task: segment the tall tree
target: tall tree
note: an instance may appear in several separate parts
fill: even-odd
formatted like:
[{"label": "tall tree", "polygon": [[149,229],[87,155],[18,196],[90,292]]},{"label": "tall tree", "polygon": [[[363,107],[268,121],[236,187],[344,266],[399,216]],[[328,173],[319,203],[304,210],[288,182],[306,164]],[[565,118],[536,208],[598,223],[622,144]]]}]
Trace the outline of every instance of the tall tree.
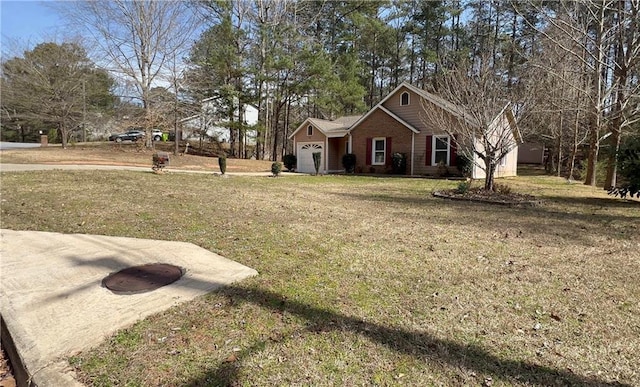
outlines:
[{"label": "tall tree", "polygon": [[149,93],[165,72],[171,71],[167,68],[172,57],[183,50],[187,49],[195,27],[195,20],[186,2],[176,1],[127,0],[113,0],[109,1],[81,1],[69,3],[59,3],[63,11],[73,24],[83,29],[82,33],[105,57],[98,60],[105,68],[117,75],[120,80],[132,86],[135,91],[134,97],[140,101],[145,111],[145,126],[147,130],[147,145],[151,146],[151,122],[152,116]]},{"label": "tall tree", "polygon": [[217,119],[226,122],[229,129],[230,151],[232,157],[236,157],[244,154],[242,122],[238,114],[249,98],[245,89],[246,71],[244,58],[247,54],[246,32],[242,28],[242,21],[236,17],[235,24],[232,3],[212,3],[207,5],[215,15],[211,27],[204,32],[192,47],[189,62],[197,67],[190,69],[190,90],[201,99],[208,98],[211,109],[215,107]]},{"label": "tall tree", "polygon": [[[638,30],[640,14],[638,10],[640,3],[636,0],[612,0],[600,1],[590,0],[581,2],[562,2],[552,9],[541,6],[535,2],[531,2],[543,17],[544,23],[533,26],[563,49],[567,55],[571,55],[583,63],[588,72],[591,82],[588,98],[590,106],[589,147],[585,184],[595,186],[596,182],[596,169],[601,141],[610,135],[614,151],[609,160],[609,168],[606,186],[611,186],[615,184],[616,153],[623,130],[629,126],[637,115],[637,104],[632,102],[638,94],[637,78],[633,75],[640,59],[640,40]],[[565,44],[559,39],[554,39],[551,30],[555,30],[571,41],[570,45]]]},{"label": "tall tree", "polygon": [[108,109],[113,106],[114,98],[110,91],[113,81],[105,71],[95,68],[82,47],[74,43],[42,43],[30,51],[24,52],[23,56],[12,58],[2,63],[2,112],[11,112],[14,119],[25,124],[31,123],[43,128],[54,126],[59,134],[63,147],[67,146],[71,132],[83,125],[87,110]]}]

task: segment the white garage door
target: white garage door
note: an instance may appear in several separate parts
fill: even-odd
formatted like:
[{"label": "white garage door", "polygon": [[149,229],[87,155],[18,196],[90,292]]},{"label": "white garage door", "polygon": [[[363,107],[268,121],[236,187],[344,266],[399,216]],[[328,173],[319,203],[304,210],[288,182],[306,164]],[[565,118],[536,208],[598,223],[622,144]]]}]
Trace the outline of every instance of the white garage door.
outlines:
[{"label": "white garage door", "polygon": [[297,143],[297,171],[303,173],[315,173],[315,168],[314,166],[312,153],[319,152],[322,154],[321,164],[320,168],[320,172],[324,172],[322,167],[325,163],[323,150],[324,144],[321,142],[306,142],[302,143]]}]

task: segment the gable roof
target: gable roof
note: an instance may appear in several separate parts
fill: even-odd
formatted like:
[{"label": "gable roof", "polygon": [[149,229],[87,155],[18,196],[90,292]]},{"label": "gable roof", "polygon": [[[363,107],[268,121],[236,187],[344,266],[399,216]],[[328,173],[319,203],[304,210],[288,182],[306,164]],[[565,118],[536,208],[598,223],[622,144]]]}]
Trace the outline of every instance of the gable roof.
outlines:
[{"label": "gable roof", "polygon": [[[397,94],[398,91],[404,87],[421,97],[453,115],[453,116],[465,121],[469,124],[475,126],[480,126],[478,121],[470,114],[465,114],[463,109],[439,96],[419,88],[405,81],[399,85],[377,104],[349,128],[349,132],[370,116],[375,110],[381,110],[388,114],[393,118],[414,132],[419,134],[419,131],[383,106],[385,102]],[[517,126],[511,103],[509,101],[495,117],[491,124],[492,125],[497,122],[502,115],[506,113],[509,124],[512,128],[512,131],[516,141],[522,142],[522,137]]]},{"label": "gable roof", "polygon": [[333,121],[315,118],[307,118],[288,138],[292,138],[297,132],[301,130],[309,124],[311,124],[323,133],[327,138],[338,137],[344,137],[347,133],[352,124],[359,120],[361,116],[357,115],[358,116],[350,116],[340,117],[334,120]]},{"label": "gable roof", "polygon": [[415,133],[421,132],[383,106],[383,104],[398,92],[402,87],[406,87],[420,95],[422,95],[420,89],[405,82],[403,82],[399,85],[377,104],[372,108],[356,122],[350,127],[349,132],[353,129],[368,118],[373,112],[377,110],[381,110],[387,114]]}]

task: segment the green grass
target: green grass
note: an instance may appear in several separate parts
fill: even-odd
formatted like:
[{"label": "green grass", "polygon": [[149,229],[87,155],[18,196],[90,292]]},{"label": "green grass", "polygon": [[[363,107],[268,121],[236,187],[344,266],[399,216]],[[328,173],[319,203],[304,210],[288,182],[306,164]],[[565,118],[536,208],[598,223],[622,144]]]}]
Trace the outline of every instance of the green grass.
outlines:
[{"label": "green grass", "polygon": [[640,385],[640,203],[607,197],[602,191],[541,175],[501,180],[518,192],[536,194],[544,203],[535,208],[513,208],[432,198],[433,189],[456,188],[456,181],[335,176],[282,178],[232,177],[225,180],[208,175],[57,171],[2,174],[2,228],[127,236],[191,242],[256,269],[260,275],[149,318],[121,332],[97,348],[70,359],[84,383],[91,385],[455,385],[492,383],[496,385],[598,385],[609,383]]}]

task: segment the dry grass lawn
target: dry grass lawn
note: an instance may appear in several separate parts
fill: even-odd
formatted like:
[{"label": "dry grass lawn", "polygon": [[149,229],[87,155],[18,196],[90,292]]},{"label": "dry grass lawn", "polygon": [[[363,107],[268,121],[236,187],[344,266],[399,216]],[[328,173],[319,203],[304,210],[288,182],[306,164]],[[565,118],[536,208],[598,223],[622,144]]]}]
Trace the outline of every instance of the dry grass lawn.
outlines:
[{"label": "dry grass lawn", "polygon": [[191,242],[256,269],[261,275],[134,324],[94,349],[69,359],[84,383],[97,386],[314,385],[640,385],[640,201],[620,200],[583,185],[571,185],[555,177],[533,176],[501,180],[516,191],[534,194],[544,202],[536,208],[513,208],[432,198],[431,191],[455,186],[453,182],[434,180],[335,176],[283,178],[249,177],[218,178],[211,175],[156,174],[139,172],[50,172],[1,173],[2,228],[127,236]]},{"label": "dry grass lawn", "polygon": [[[189,154],[173,156],[173,143],[156,143],[156,149],[149,149],[135,143],[86,143],[86,144],[71,146],[66,149],[56,146],[51,146],[44,148],[36,148],[4,150],[0,153],[0,160],[4,163],[31,164],[35,163],[50,164],[76,164],[146,166],[152,167],[152,154],[157,151],[166,151],[170,153],[169,169],[201,170],[219,171],[218,158],[208,157],[201,157]],[[259,172],[270,171],[271,165],[270,161],[254,160],[227,159],[227,172]]]}]

